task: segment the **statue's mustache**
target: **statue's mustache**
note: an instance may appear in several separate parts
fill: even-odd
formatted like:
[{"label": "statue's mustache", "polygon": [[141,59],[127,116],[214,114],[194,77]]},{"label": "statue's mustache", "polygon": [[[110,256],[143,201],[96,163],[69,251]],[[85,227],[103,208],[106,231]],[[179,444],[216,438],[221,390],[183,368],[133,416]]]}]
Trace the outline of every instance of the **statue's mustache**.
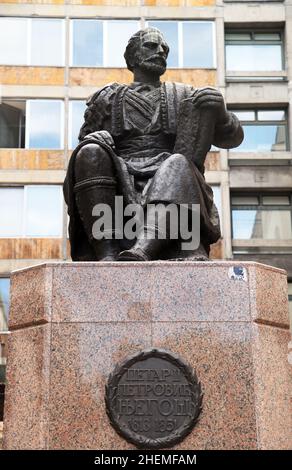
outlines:
[{"label": "statue's mustache", "polygon": [[166,61],[164,57],[160,55],[155,54],[155,55],[152,56],[142,61],[145,62],[157,62],[159,61],[162,65],[166,66]]}]

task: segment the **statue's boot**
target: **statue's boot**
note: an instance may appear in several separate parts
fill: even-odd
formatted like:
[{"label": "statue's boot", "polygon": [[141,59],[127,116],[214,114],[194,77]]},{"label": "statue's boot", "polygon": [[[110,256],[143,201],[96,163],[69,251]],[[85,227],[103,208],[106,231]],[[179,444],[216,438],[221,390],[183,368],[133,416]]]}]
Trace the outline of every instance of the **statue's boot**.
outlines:
[{"label": "statue's boot", "polygon": [[96,177],[94,178],[89,178],[75,184],[74,189],[77,208],[86,234],[90,243],[94,250],[97,261],[114,261],[119,253],[119,249],[118,240],[114,240],[113,217],[111,218],[109,227],[105,227],[104,234],[104,238],[96,238],[96,236],[101,237],[93,231],[94,222],[96,221],[96,216],[92,215],[93,208],[98,204],[106,204],[111,209],[111,213],[114,214],[114,206],[116,191],[116,180],[112,177]]},{"label": "statue's boot", "polygon": [[[134,246],[130,249],[121,252],[118,257],[118,261],[149,261],[157,259],[161,259],[161,255],[165,249],[169,244],[169,226],[168,228],[169,219],[164,210],[161,215],[158,209],[157,211],[151,211],[145,219],[145,223],[137,237],[137,240]],[[164,227],[166,228],[165,232],[162,232],[159,227]]]}]

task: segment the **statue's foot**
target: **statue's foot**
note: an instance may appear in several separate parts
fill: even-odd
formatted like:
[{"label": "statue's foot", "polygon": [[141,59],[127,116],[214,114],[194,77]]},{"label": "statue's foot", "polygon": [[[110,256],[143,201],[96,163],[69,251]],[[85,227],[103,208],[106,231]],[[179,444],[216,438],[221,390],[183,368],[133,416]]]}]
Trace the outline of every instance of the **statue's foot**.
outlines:
[{"label": "statue's foot", "polygon": [[173,258],[172,261],[180,261],[184,262],[189,261],[209,261],[209,258],[206,256],[200,255],[193,255],[195,256],[185,257]]},{"label": "statue's foot", "polygon": [[112,262],[116,261],[120,250],[116,240],[112,239],[104,239],[100,240],[96,240],[94,245],[95,249],[96,256],[96,260],[102,262],[106,261],[108,262]]},{"label": "statue's foot", "polygon": [[109,255],[110,256],[105,256],[97,261],[101,262],[113,262],[117,260],[117,256],[113,256]]},{"label": "statue's foot", "polygon": [[119,261],[149,261],[151,260],[145,252],[140,248],[133,248],[128,250],[122,251],[119,255],[117,259]]}]

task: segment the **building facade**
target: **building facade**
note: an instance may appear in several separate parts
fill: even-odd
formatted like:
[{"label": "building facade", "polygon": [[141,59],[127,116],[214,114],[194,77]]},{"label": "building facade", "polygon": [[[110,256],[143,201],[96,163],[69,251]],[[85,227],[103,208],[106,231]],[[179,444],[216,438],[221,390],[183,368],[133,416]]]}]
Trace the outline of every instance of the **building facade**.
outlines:
[{"label": "building facade", "polygon": [[123,52],[129,36],[142,27],[153,25],[162,30],[171,48],[165,80],[188,83],[198,87],[209,85],[219,88],[224,95],[228,108],[237,114],[244,128],[246,138],[239,148],[229,151],[212,148],[207,158],[206,180],[212,186],[221,218],[222,238],[212,249],[211,258],[257,261],[287,269],[290,299],[292,303],[292,115],[292,1],[206,0],[28,0],[0,0],[0,302],[0,408],[5,373],[7,326],[9,303],[9,277],[12,270],[47,261],[70,260],[70,250],[67,238],[67,217],[62,195],[62,186],[68,161],[76,142],[87,98],[99,87],[110,82],[129,83],[132,75],[125,67]]}]

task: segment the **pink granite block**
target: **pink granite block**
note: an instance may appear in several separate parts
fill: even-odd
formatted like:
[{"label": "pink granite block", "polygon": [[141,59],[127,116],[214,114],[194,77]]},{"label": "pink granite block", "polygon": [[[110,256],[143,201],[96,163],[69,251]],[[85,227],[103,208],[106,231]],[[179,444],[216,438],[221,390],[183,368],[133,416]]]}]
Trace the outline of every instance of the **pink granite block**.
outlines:
[{"label": "pink granite block", "polygon": [[11,293],[11,303],[9,319],[9,328],[11,329],[26,325],[32,325],[44,323],[50,321],[51,309],[52,275],[52,268],[48,265],[43,265],[14,272],[12,276]]},{"label": "pink granite block", "polygon": [[288,344],[291,339],[291,333],[287,330],[267,325],[261,325],[253,324],[253,342],[252,340],[254,369],[255,408],[257,420],[258,440],[258,447],[263,450],[292,449],[292,365],[288,363]]},{"label": "pink granite block", "polygon": [[216,262],[216,270],[214,263],[207,262],[187,263],[175,263],[159,264],[155,269],[155,282],[152,300],[153,319],[159,321],[238,321],[248,321],[250,317],[248,274],[249,267],[245,268],[246,276],[244,280],[235,280],[231,278],[230,269],[241,264]]},{"label": "pink granite block", "polygon": [[203,400],[203,410],[198,423],[191,434],[181,443],[177,445],[175,449],[190,449],[194,450],[205,449],[214,450],[223,449],[257,449],[256,423],[254,409],[253,369],[251,354],[251,332],[248,323],[224,323],[166,322],[155,324],[153,328],[153,341],[156,346],[171,350],[185,358],[195,370],[200,381],[204,395]]},{"label": "pink granite block", "polygon": [[[75,321],[80,322],[89,321],[143,321],[150,320],[152,312],[151,303],[151,291],[152,279],[151,262],[144,265],[140,263],[133,268],[130,263],[74,263],[74,265],[70,264],[61,265],[54,267],[53,282],[53,321],[61,321],[68,322]],[[83,286],[78,290],[77,286]]]},{"label": "pink granite block", "polygon": [[288,302],[287,283],[287,273],[283,270],[255,263],[253,267],[250,268],[250,287],[251,309],[251,315],[254,320],[259,322],[273,324],[289,328]]},{"label": "pink granite block", "polygon": [[15,331],[10,335],[8,345],[8,359],[4,417],[5,422],[4,429],[4,449],[47,449],[49,429],[48,424],[48,408],[50,389],[50,325],[46,324]]},{"label": "pink granite block", "polygon": [[285,319],[288,314],[286,280],[284,271],[253,263],[215,262],[154,262],[146,263],[53,263],[13,273],[12,296],[12,331],[8,356],[8,385],[5,409],[4,444],[5,449],[125,449],[134,447],[117,435],[107,419],[104,403],[104,386],[115,365],[130,354],[149,347],[162,347],[180,355],[194,367],[202,384],[204,394],[203,409],[200,420],[192,432],[177,448],[182,449],[284,449],[292,447],[291,402],[292,391],[291,368],[287,361],[288,331]]},{"label": "pink granite block", "polygon": [[115,365],[127,356],[141,349],[148,348],[151,344],[151,328],[149,323],[136,323],[132,322],[125,324],[120,323],[92,324],[67,324],[53,325],[52,332],[51,381],[50,424],[50,448],[59,449],[125,449],[135,447],[118,436],[110,424],[105,412],[104,400],[105,384],[110,373],[114,369]]}]

